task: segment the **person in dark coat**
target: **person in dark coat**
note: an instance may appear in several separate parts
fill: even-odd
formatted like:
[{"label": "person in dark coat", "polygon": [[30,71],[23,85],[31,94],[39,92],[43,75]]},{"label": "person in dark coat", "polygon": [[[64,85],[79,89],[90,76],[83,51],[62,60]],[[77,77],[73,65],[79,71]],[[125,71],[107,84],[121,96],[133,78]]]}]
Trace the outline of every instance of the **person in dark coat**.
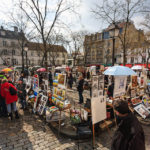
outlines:
[{"label": "person in dark coat", "polygon": [[70,89],[72,89],[73,79],[72,73],[69,73],[68,76],[68,84]]},{"label": "person in dark coat", "polygon": [[49,78],[50,87],[54,86],[53,85],[53,79],[51,71],[49,71],[49,76],[48,80]]},{"label": "person in dark coat", "polygon": [[2,79],[0,79],[0,117],[7,117],[8,116],[7,111],[6,105],[4,97],[1,96],[1,89]]},{"label": "person in dark coat", "polygon": [[86,76],[87,76],[87,79],[90,79],[90,73],[88,69]]},{"label": "person in dark coat", "polygon": [[26,93],[25,84],[23,84],[22,80],[19,80],[17,86],[17,91],[20,103],[21,103],[21,109],[26,109]]},{"label": "person in dark coat", "polygon": [[118,100],[114,101],[113,105],[114,107],[114,111],[116,115],[116,120],[118,127],[115,133],[114,134],[111,145],[111,150],[145,150],[145,138],[143,129],[138,120],[130,110],[129,110],[127,101],[123,100],[119,99],[121,100]]},{"label": "person in dark coat", "polygon": [[83,90],[84,81],[83,76],[81,76],[80,75],[78,84],[77,88],[79,96],[79,104],[82,104],[83,102],[83,94],[82,96],[83,92],[84,88]]}]

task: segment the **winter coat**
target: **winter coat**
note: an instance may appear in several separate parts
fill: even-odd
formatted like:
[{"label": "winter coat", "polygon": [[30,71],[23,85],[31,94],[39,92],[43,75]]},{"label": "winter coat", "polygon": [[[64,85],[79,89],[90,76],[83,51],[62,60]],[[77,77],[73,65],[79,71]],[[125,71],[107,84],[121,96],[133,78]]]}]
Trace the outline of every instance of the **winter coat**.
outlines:
[{"label": "winter coat", "polygon": [[79,80],[78,84],[77,89],[79,92],[83,92],[84,88],[83,90],[84,80],[85,79],[80,79],[82,80]]},{"label": "winter coat", "polygon": [[9,91],[9,87],[13,87],[16,91],[17,90],[15,86],[14,86],[10,83],[7,82],[1,85],[1,96],[5,98],[6,104],[10,104],[18,100],[18,96],[16,95],[11,95]]},{"label": "winter coat", "polygon": [[108,88],[107,95],[108,93],[108,97],[113,97],[114,87],[114,83],[112,83]]},{"label": "winter coat", "polygon": [[[23,100],[24,99],[26,99],[26,95],[25,84],[18,84],[17,87],[17,91],[18,89],[17,93],[19,98]],[[22,93],[20,93],[21,90]]]},{"label": "winter coat", "polygon": [[111,150],[145,150],[145,141],[144,132],[137,118],[131,113],[129,113],[129,115],[123,119],[122,119],[118,125],[118,128],[115,133],[113,138],[111,146]]},{"label": "winter coat", "polygon": [[54,85],[53,84],[53,78],[51,73],[49,73],[49,78],[50,86]]}]

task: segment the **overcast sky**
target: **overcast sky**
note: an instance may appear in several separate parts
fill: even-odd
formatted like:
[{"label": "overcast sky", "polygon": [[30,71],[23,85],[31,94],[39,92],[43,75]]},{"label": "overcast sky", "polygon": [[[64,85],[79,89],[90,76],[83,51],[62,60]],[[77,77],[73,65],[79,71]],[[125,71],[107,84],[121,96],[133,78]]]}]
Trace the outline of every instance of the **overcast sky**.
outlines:
[{"label": "overcast sky", "polygon": [[[72,18],[72,23],[73,23],[71,27],[73,31],[82,30],[86,30],[90,32],[98,32],[107,27],[108,26],[101,21],[95,19],[91,12],[91,7],[95,4],[93,3],[99,2],[100,4],[101,0],[81,0],[81,2],[80,6],[77,11],[81,16],[81,18]],[[0,15],[1,17],[0,22],[0,26],[3,22],[7,22],[8,20],[7,13],[12,9],[13,5],[14,2],[18,0],[1,0],[0,7]],[[140,28],[140,22],[141,22],[143,18],[142,17],[137,15],[138,16],[136,16],[132,18],[137,28]],[[71,17],[72,16],[67,16],[66,18],[69,17]],[[65,17],[64,19],[65,21]]]}]

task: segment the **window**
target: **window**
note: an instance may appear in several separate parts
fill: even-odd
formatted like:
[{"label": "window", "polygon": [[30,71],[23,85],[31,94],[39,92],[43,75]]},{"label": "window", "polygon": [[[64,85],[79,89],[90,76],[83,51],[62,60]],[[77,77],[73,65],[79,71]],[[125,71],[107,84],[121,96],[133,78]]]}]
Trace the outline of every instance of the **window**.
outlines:
[{"label": "window", "polygon": [[5,41],[3,41],[3,46],[7,46],[7,42]]},{"label": "window", "polygon": [[35,53],[31,52],[31,56],[33,56],[33,54]]},{"label": "window", "polygon": [[102,38],[101,34],[99,34],[99,40],[103,39]]},{"label": "window", "polygon": [[103,39],[108,39],[109,37],[109,32],[103,32]]},{"label": "window", "polygon": [[122,33],[123,29],[124,28],[120,28],[119,31],[120,35]]},{"label": "window", "polygon": [[12,55],[15,55],[15,50],[12,50]]},{"label": "window", "polygon": [[40,52],[37,52],[37,53],[40,58]]},{"label": "window", "polygon": [[16,59],[12,59],[12,65],[16,65],[17,64],[17,60]]},{"label": "window", "polygon": [[131,62],[133,65],[134,61],[134,57],[131,57]]},{"label": "window", "polygon": [[57,60],[57,64],[61,63],[59,62],[61,61]]},{"label": "window", "polygon": [[14,47],[15,46],[15,42],[11,42],[11,46]]},{"label": "window", "polygon": [[8,55],[8,53],[7,49],[4,49],[3,52],[4,55]]}]

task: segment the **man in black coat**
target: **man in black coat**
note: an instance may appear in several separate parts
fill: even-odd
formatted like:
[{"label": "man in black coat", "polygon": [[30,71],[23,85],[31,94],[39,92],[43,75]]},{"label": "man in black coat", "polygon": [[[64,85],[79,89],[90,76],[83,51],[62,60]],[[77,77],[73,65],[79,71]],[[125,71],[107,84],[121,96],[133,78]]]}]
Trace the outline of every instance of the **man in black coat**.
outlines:
[{"label": "man in black coat", "polygon": [[111,145],[111,150],[145,150],[145,139],[144,132],[140,123],[138,120],[130,110],[129,110],[127,101],[121,100],[116,100],[113,105],[114,107],[114,111],[116,115],[116,120],[118,127],[113,137],[113,139]]},{"label": "man in black coat", "polygon": [[83,94],[82,96],[83,92],[84,88],[83,90],[84,81],[83,76],[81,76],[80,75],[78,84],[77,88],[79,96],[79,104],[82,104],[83,102]]},{"label": "man in black coat", "polygon": [[26,91],[25,86],[27,85],[23,84],[22,80],[19,80],[17,85],[17,89],[18,95],[21,105],[21,109],[26,109],[27,104],[26,103]]}]

